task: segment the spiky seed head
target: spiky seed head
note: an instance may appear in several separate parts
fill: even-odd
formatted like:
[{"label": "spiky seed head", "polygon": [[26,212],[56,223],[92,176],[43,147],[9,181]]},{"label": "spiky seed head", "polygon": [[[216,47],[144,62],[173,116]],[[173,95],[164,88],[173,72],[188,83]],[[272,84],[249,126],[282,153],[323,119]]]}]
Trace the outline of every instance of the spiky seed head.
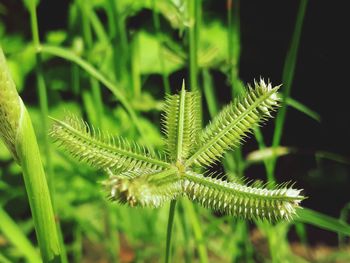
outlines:
[{"label": "spiky seed head", "polygon": [[261,123],[268,117],[278,104],[277,87],[272,87],[271,83],[266,83],[261,79],[254,82],[254,89],[250,85],[246,94],[236,100],[225,108],[204,131],[200,133],[200,102],[198,93],[186,92],[183,87],[179,95],[167,95],[163,124],[167,141],[168,160],[158,159],[144,150],[140,150],[140,146],[133,147],[123,139],[115,141],[96,132],[84,123],[74,118],[63,121],[56,121],[51,133],[71,154],[79,159],[106,171],[110,178],[104,183],[110,199],[130,206],[153,207],[159,207],[165,202],[184,195],[208,208],[238,217],[249,219],[265,219],[270,221],[287,220],[292,219],[300,202],[304,198],[298,190],[287,184],[280,185],[269,191],[263,186],[244,184],[237,181],[229,182],[214,176],[204,176],[193,172],[193,164],[210,165],[218,159],[228,150],[238,145],[247,135],[255,125]]}]

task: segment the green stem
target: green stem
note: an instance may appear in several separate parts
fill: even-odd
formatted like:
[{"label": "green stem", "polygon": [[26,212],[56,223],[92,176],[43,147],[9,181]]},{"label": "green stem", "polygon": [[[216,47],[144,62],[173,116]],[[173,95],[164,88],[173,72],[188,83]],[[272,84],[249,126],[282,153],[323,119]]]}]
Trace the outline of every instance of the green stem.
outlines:
[{"label": "green stem", "polygon": [[24,108],[24,115],[21,129],[22,129],[24,136],[20,135],[17,139],[16,145],[16,150],[19,155],[20,163],[22,168],[25,185],[31,209],[38,241],[42,257],[44,262],[67,262],[65,258],[65,253],[62,253],[63,245],[60,241],[58,231],[58,227],[56,223],[46,178],[41,161],[40,154],[35,135],[29,116],[26,110]]},{"label": "green stem", "polygon": [[[101,91],[98,81],[90,76],[89,81],[90,81],[91,91],[92,97],[95,105],[95,109],[97,118],[96,117],[94,125],[95,124],[99,127],[103,128],[102,116],[103,114],[103,105]],[[82,13],[82,19],[83,37],[87,47],[88,52],[92,49],[93,39],[89,20],[91,9],[90,11],[90,6],[88,6],[84,1],[84,3],[80,0],[79,3],[80,8]]]},{"label": "green stem", "polygon": [[[228,0],[227,3],[228,34],[228,53],[229,59],[229,78],[231,86],[232,97],[238,97],[242,92],[242,86],[239,77],[240,44],[240,31],[239,8],[239,0]],[[243,160],[241,147],[237,147],[233,153],[231,153],[229,157],[227,157],[234,161],[230,163],[231,170],[239,177],[242,177],[243,173],[242,164]]]},{"label": "green stem", "polygon": [[[111,208],[108,203],[104,202],[102,209],[105,217],[104,224],[105,231],[106,235],[105,246],[108,252],[111,262],[117,262],[118,254],[117,256],[116,250],[118,243],[115,237],[115,228],[110,215],[111,213]],[[95,106],[94,110],[96,114],[96,118],[94,120],[96,125],[103,128],[103,119],[104,110],[100,86],[98,81],[90,75],[89,79],[91,87],[91,92],[92,96]],[[87,46],[88,52],[90,52],[92,48],[93,44],[93,39],[91,27],[89,19],[94,11],[92,9],[88,4],[80,0],[79,4],[82,14],[83,36]],[[93,116],[89,116],[91,121],[92,117]]]},{"label": "green stem", "polygon": [[198,90],[198,54],[197,54],[199,38],[199,32],[200,12],[201,0],[188,0],[188,12],[189,16],[188,17],[190,25],[189,28],[189,59],[190,81],[190,85],[191,83],[190,89],[194,91]]},{"label": "green stem", "polygon": [[156,32],[156,36],[158,41],[158,51],[160,63],[160,65],[162,73],[162,79],[164,87],[166,93],[170,94],[170,85],[168,77],[168,74],[166,70],[164,57],[163,46],[163,39],[161,35],[160,25],[160,21],[157,9],[156,0],[152,0],[153,14],[153,21]]},{"label": "green stem", "polygon": [[189,234],[188,223],[187,221],[186,221],[184,208],[182,203],[180,201],[179,203],[179,216],[182,229],[183,233],[184,241],[185,245],[184,249],[185,257],[185,262],[188,263],[192,261],[191,258],[190,236]]},{"label": "green stem", "polygon": [[117,25],[116,18],[117,14],[116,13],[115,1],[113,0],[108,0],[108,4],[106,9],[108,25],[108,32],[111,44],[116,48],[112,48],[113,56],[113,63],[114,73],[116,80],[120,76],[118,60],[119,55],[117,52],[118,47],[119,43],[118,41],[116,23]]},{"label": "green stem", "polygon": [[[28,262],[33,263],[40,262],[40,258],[38,253],[27,238],[23,233],[14,220],[8,215],[4,209],[0,205],[0,230],[9,241],[21,252]],[[0,257],[0,262],[4,262],[1,259]]]},{"label": "green stem", "polygon": [[[44,151],[46,159],[47,172],[46,172],[48,188],[51,199],[53,210],[55,210],[55,199],[54,176],[54,172],[52,162],[52,158],[51,151],[48,134],[48,123],[47,118],[49,114],[48,99],[47,94],[47,90],[43,74],[42,65],[42,55],[39,51],[40,47],[40,43],[39,30],[36,9],[36,1],[32,0],[29,4],[29,9],[31,24],[32,37],[34,44],[36,52],[36,67],[37,91],[39,95],[39,101],[41,117],[41,121],[44,141]],[[61,229],[59,222],[57,224],[58,237],[61,249],[61,258],[62,262],[68,262],[64,244],[63,237]]]},{"label": "green stem", "polygon": [[36,6],[35,1],[31,1],[29,10],[31,22],[32,37],[36,52],[36,70],[35,70],[37,82],[37,90],[39,97],[39,101],[41,117],[42,131],[44,139],[44,149],[46,158],[47,168],[48,172],[46,174],[48,178],[48,184],[53,203],[54,203],[54,194],[53,171],[51,159],[51,153],[48,135],[47,136],[48,126],[47,118],[48,114],[48,105],[47,90],[43,74],[42,67],[42,59],[41,55],[38,51],[40,47],[40,42],[38,24],[36,10]]},{"label": "green stem", "polygon": [[[283,70],[282,80],[284,85],[283,98],[280,109],[277,115],[275,125],[275,129],[274,133],[272,146],[277,147],[280,143],[282,135],[287,109],[287,100],[290,96],[292,84],[294,76],[296,62],[297,58],[298,50],[302,28],[304,18],[308,1],[306,0],[301,0],[300,3],[296,23],[294,31],[292,38],[291,45],[286,58]],[[276,164],[276,156],[271,161],[270,165],[269,170],[270,177],[274,177],[274,173]]]},{"label": "green stem", "polygon": [[[103,75],[95,68],[91,64],[79,57],[73,53],[63,48],[54,46],[42,45],[40,51],[41,52],[53,55],[75,63],[77,64],[93,77],[95,78],[108,88],[124,107],[128,113],[131,119],[141,136],[144,136],[143,130],[140,125],[138,119],[136,112],[134,110],[124,95],[119,89],[119,85],[112,82]],[[146,143],[148,138],[143,138]]]},{"label": "green stem", "polygon": [[228,29],[228,48],[229,72],[229,76],[233,97],[238,95],[242,93],[242,86],[239,77],[239,73],[240,47],[240,28],[239,5],[239,0],[227,0],[227,7]]},{"label": "green stem", "polygon": [[[113,17],[117,20],[115,22],[117,26],[116,29],[116,39],[118,44],[114,50],[116,56],[118,68],[117,73],[117,80],[123,84],[124,90],[126,93],[132,89],[127,89],[124,87],[134,87],[129,73],[130,67],[130,57],[127,55],[130,54],[126,28],[125,23],[125,19],[120,8],[120,1],[113,1],[112,5],[114,6],[115,16]],[[118,53],[115,51],[120,51]]]},{"label": "green stem", "polygon": [[139,47],[139,37],[135,36],[132,44],[131,53],[131,71],[133,87],[133,94],[135,98],[139,98],[141,94],[141,80],[140,62]]},{"label": "green stem", "polygon": [[168,263],[170,259],[171,246],[172,232],[174,219],[176,203],[176,200],[172,200],[170,204],[169,214],[167,228],[167,233],[166,246],[165,263]]},{"label": "green stem", "polygon": [[47,181],[41,159],[40,153],[35,134],[30,117],[21,99],[18,94],[12,78],[10,75],[2,49],[0,48],[0,104],[1,122],[4,126],[0,125],[0,136],[4,141],[13,155],[15,159],[22,168],[25,187],[34,223],[35,230],[41,253],[44,262],[66,262],[64,253],[62,253],[63,245],[60,241],[56,222]]},{"label": "green stem", "polygon": [[195,239],[198,250],[199,257],[201,263],[205,263],[209,262],[206,248],[203,237],[203,234],[200,223],[193,205],[188,199],[184,199],[183,202],[184,207],[186,213],[189,218],[192,225]]}]

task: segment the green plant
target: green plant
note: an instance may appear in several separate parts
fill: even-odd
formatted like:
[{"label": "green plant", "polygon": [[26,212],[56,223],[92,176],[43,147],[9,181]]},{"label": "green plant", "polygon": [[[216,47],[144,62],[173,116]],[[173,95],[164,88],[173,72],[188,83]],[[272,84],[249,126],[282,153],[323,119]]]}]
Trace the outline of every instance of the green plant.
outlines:
[{"label": "green plant", "polygon": [[49,191],[44,171],[36,138],[30,117],[25,106],[17,92],[14,82],[7,67],[5,58],[1,46],[0,48],[0,137],[4,142],[12,154],[17,163],[21,166],[25,185],[33,218],[37,237],[42,257],[44,262],[65,261],[62,257],[62,248],[59,241],[57,229]]},{"label": "green plant", "polygon": [[109,199],[131,206],[152,207],[159,207],[165,202],[184,195],[206,207],[238,217],[250,219],[266,219],[270,221],[290,220],[295,213],[295,209],[304,197],[300,195],[300,190],[294,189],[287,184],[283,184],[272,190],[240,184],[238,180],[233,182],[206,176],[198,172],[198,168],[212,165],[228,150],[238,145],[247,134],[254,126],[269,117],[278,104],[277,90],[279,86],[272,88],[271,84],[261,80],[255,83],[255,88],[250,87],[245,95],[235,100],[224,109],[205,129],[201,132],[201,109],[199,92],[187,92],[183,86],[180,94],[167,96],[165,104],[163,119],[166,149],[165,154],[158,154],[150,149],[129,142],[124,139],[102,134],[74,116],[67,117],[65,121],[55,120],[50,135],[57,141],[72,155],[81,161],[108,172],[109,178],[104,184],[109,193]]}]

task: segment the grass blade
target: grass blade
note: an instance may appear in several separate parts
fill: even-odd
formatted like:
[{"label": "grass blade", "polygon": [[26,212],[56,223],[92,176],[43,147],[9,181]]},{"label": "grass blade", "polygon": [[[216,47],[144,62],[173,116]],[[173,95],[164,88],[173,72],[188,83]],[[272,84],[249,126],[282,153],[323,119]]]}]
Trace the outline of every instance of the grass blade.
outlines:
[{"label": "grass blade", "polygon": [[[292,38],[291,45],[286,58],[283,71],[282,80],[284,86],[283,91],[283,98],[280,109],[277,115],[275,124],[275,128],[272,145],[274,147],[278,146],[281,140],[283,129],[284,124],[286,116],[287,106],[287,98],[289,98],[291,92],[292,82],[294,75],[296,62],[302,27],[308,1],[306,0],[301,0],[300,3],[298,12],[297,19],[294,31]],[[270,177],[273,178],[276,162],[276,158],[270,162],[268,173]]]},{"label": "grass blade", "polygon": [[345,222],[340,220],[321,213],[307,208],[303,208],[298,210],[297,213],[300,216],[297,220],[303,223],[307,223],[326,230],[335,232],[340,233],[344,235],[350,236],[350,225],[345,223]]},{"label": "grass blade", "polygon": [[168,263],[170,259],[171,246],[172,232],[174,219],[176,203],[176,200],[172,200],[170,204],[168,221],[167,228],[166,248],[165,259],[165,263]]},{"label": "grass blade", "polygon": [[[33,263],[40,262],[40,258],[38,253],[32,245],[31,243],[23,233],[21,230],[13,220],[6,212],[1,206],[0,208],[0,227],[1,231],[7,238],[21,253],[26,258],[28,262]],[[1,258],[0,256],[0,262],[3,262]]]},{"label": "grass blade", "polygon": [[290,106],[301,112],[305,114],[311,118],[318,122],[321,122],[321,116],[316,112],[312,110],[308,107],[300,102],[290,97],[289,96],[286,100],[286,103]]},{"label": "grass blade", "polygon": [[[90,75],[98,80],[107,87],[120,102],[123,105],[130,116],[135,126],[139,132],[142,137],[143,135],[142,129],[139,123],[138,118],[136,113],[122,92],[119,91],[118,84],[113,83],[109,80],[100,72],[89,63],[80,57],[76,55],[72,52],[64,48],[53,46],[43,45],[40,50],[41,52],[53,55],[75,63],[85,70]],[[145,138],[145,143],[148,140]]]},{"label": "grass blade", "polygon": [[39,149],[35,134],[30,117],[23,103],[16,90],[15,85],[7,67],[4,55],[0,46],[0,120],[2,124],[0,127],[0,136],[5,142],[22,169],[24,181],[28,197],[41,254],[44,262],[60,262],[65,261],[60,241],[48,186],[40,155]]}]

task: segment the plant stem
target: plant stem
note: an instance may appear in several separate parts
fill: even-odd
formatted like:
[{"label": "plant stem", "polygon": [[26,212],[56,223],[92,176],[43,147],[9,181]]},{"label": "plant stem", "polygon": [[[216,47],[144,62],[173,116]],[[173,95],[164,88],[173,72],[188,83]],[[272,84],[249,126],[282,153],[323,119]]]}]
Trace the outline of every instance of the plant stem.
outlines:
[{"label": "plant stem", "polygon": [[[63,48],[54,46],[50,46],[42,45],[40,51],[41,52],[53,55],[75,63],[77,64],[93,77],[100,81],[104,85],[107,87],[120,102],[128,113],[131,119],[141,136],[144,136],[144,134],[138,120],[138,116],[127,99],[124,95],[119,89],[119,85],[112,82],[108,79],[89,63],[71,52]],[[146,143],[148,138],[143,138]]]},{"label": "plant stem", "polygon": [[65,253],[62,253],[63,248],[58,233],[58,228],[56,224],[54,213],[44,171],[41,161],[40,154],[35,135],[29,116],[25,109],[24,115],[24,119],[21,127],[24,135],[18,138],[16,150],[20,156],[20,164],[22,168],[24,180],[32,213],[33,219],[41,254],[44,262],[67,262],[65,258]]},{"label": "plant stem", "polygon": [[12,153],[15,159],[22,168],[25,186],[32,215],[37,238],[42,256],[44,262],[66,262],[64,253],[62,253],[62,244],[59,239],[57,226],[52,205],[46,177],[45,175],[35,134],[30,117],[21,99],[18,94],[13,80],[10,75],[2,49],[0,48],[0,101],[1,123],[5,125],[0,127],[0,136],[4,141]]},{"label": "plant stem", "polygon": [[[1,231],[8,240],[21,252],[28,262],[33,263],[40,262],[40,258],[38,253],[32,245],[31,243],[23,233],[14,220],[8,215],[4,209],[0,206],[0,227]],[[0,262],[2,262],[1,258],[0,257]]]},{"label": "plant stem", "polygon": [[[242,93],[243,89],[239,76],[240,45],[240,31],[239,4],[239,0],[227,0],[227,8],[228,30],[228,46],[229,76],[229,81],[230,79],[232,97],[238,97]],[[231,159],[230,165],[231,169],[238,177],[242,177],[243,173],[242,160],[243,160],[241,147],[238,147],[234,152],[229,155],[225,154]]]},{"label": "plant stem", "polygon": [[172,200],[170,204],[168,221],[167,228],[167,233],[166,246],[165,263],[168,263],[170,259],[171,247],[172,232],[174,219],[176,203],[176,200]]},{"label": "plant stem", "polygon": [[227,0],[228,37],[228,48],[229,74],[229,78],[231,86],[233,97],[241,94],[243,90],[239,77],[239,72],[240,50],[241,52],[240,43],[240,28],[239,5],[239,0]]},{"label": "plant stem", "polygon": [[189,28],[189,59],[190,81],[190,89],[194,91],[198,90],[198,54],[197,54],[199,38],[200,11],[201,4],[201,0],[188,0],[188,17],[190,25]]},{"label": "plant stem", "polygon": [[31,22],[32,39],[35,47],[36,55],[36,71],[35,69],[37,84],[37,90],[39,97],[40,111],[41,115],[42,132],[44,140],[44,149],[46,158],[47,168],[48,172],[46,174],[51,197],[54,204],[54,196],[53,169],[51,159],[51,153],[48,135],[47,136],[48,126],[47,118],[48,114],[48,105],[47,90],[43,74],[42,67],[42,59],[41,55],[38,51],[40,48],[40,42],[38,24],[36,10],[36,6],[35,1],[31,1],[29,6],[29,10]]},{"label": "plant stem", "polygon": [[[89,80],[91,88],[91,92],[95,106],[94,111],[95,109],[97,118],[94,119],[95,123],[94,124],[103,129],[103,118],[101,118],[103,114],[103,105],[100,87],[98,81],[90,76]],[[87,47],[88,52],[91,50],[93,42],[92,34],[90,24],[88,18],[89,20],[91,9],[90,11],[90,6],[80,0],[79,3],[82,15],[81,14],[82,19],[83,37]]]},{"label": "plant stem", "polygon": [[130,77],[129,70],[131,70],[130,66],[130,57],[127,55],[130,54],[127,31],[125,24],[125,19],[123,14],[121,10],[120,1],[110,1],[114,12],[114,16],[115,22],[117,26],[115,27],[116,31],[116,36],[117,44],[114,49],[115,56],[117,60],[117,69],[116,74],[117,72],[116,78],[122,85],[124,93],[130,95],[129,91],[133,89],[125,88],[126,87],[133,87],[132,79]]},{"label": "plant stem", "polygon": [[186,221],[184,208],[182,203],[180,201],[179,203],[179,211],[178,211],[181,224],[182,228],[185,245],[184,251],[185,255],[185,262],[187,263],[191,262],[191,249],[189,239],[190,241],[188,226],[188,222]]},{"label": "plant stem", "polygon": [[152,15],[153,13],[153,21],[156,32],[156,36],[158,41],[158,51],[160,63],[160,65],[162,73],[162,77],[164,88],[166,93],[170,94],[170,85],[168,77],[168,74],[166,70],[164,57],[163,46],[163,39],[161,34],[160,25],[160,21],[158,13],[157,8],[156,0],[152,0],[152,4],[153,10]]},{"label": "plant stem", "polygon": [[[115,237],[116,230],[112,221],[111,214],[112,207],[105,201],[102,206],[104,217],[104,226],[106,237],[105,242],[105,246],[109,256],[111,262],[117,262],[118,256],[116,250],[118,243]],[[98,81],[90,75],[89,79],[91,86],[91,92],[95,106],[94,110],[96,113],[96,118],[94,118],[95,124],[103,129],[103,120],[104,110],[102,98],[101,93],[100,85]],[[80,0],[79,4],[82,14],[83,36],[87,46],[88,52],[90,52],[93,45],[93,38],[89,19],[91,16],[90,14],[94,12],[91,7],[86,3]],[[93,119],[90,114],[90,120]]]},{"label": "plant stem", "polygon": [[188,199],[184,199],[183,202],[183,206],[184,204],[185,211],[190,220],[192,224],[194,234],[200,260],[201,263],[205,263],[209,262],[206,247],[203,239],[203,235],[200,223],[197,216],[194,206]]},{"label": "plant stem", "polygon": [[[275,123],[275,129],[274,133],[272,146],[277,147],[280,143],[282,135],[287,109],[287,100],[290,96],[292,84],[294,76],[296,62],[297,58],[298,50],[302,28],[304,18],[308,1],[306,0],[301,0],[300,3],[295,27],[294,32],[292,38],[291,45],[286,58],[283,70],[282,80],[284,85],[283,96],[281,107],[277,115]],[[271,160],[268,173],[269,173],[271,178],[274,178],[274,174],[276,163],[276,156]]]},{"label": "plant stem", "polygon": [[[34,43],[36,54],[36,67],[37,91],[39,95],[39,102],[40,106],[41,120],[44,142],[44,150],[46,158],[46,164],[47,170],[46,174],[49,194],[51,198],[52,206],[55,213],[55,199],[54,176],[54,172],[52,163],[51,152],[48,135],[48,123],[47,119],[49,110],[48,103],[47,90],[43,74],[42,65],[42,55],[39,51],[40,47],[40,43],[39,30],[36,9],[37,2],[33,0],[29,3],[28,9],[30,14],[31,25],[32,37]],[[61,228],[59,222],[55,225],[57,226],[58,237],[61,249],[61,258],[62,262],[68,262],[64,244],[63,239]]]}]

